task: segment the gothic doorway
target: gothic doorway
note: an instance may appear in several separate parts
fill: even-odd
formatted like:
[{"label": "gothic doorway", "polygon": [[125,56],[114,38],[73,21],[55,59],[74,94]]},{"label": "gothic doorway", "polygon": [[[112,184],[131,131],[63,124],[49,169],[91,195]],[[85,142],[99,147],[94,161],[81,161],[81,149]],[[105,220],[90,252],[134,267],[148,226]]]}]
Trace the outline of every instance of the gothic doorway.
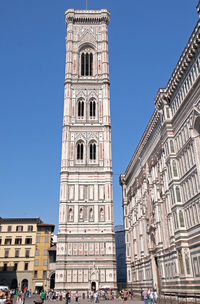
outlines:
[{"label": "gothic doorway", "polygon": [[50,289],[54,289],[55,285],[55,273],[53,273],[50,278]]},{"label": "gothic doorway", "polygon": [[96,282],[92,282],[91,285],[91,290],[95,292],[96,290]]},{"label": "gothic doorway", "polygon": [[158,261],[156,256],[154,256],[155,263],[156,273],[156,278],[155,285],[157,286],[152,286],[158,291],[156,292],[160,292],[160,279],[159,274]]},{"label": "gothic doorway", "polygon": [[26,288],[28,288],[28,280],[27,279],[23,279],[21,283],[21,289],[24,290]]}]

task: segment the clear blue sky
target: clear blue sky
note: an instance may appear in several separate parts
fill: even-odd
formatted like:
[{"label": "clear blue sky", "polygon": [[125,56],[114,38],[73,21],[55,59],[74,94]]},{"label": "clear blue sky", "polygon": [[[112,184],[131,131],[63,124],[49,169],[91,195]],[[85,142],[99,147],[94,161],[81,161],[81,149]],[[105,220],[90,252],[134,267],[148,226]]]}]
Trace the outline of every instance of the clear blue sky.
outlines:
[{"label": "clear blue sky", "polygon": [[[59,177],[61,154],[61,146],[64,72],[65,52],[65,32],[64,11],[69,8],[81,9],[85,8],[84,0],[0,0],[0,98],[1,108],[0,128],[1,132],[0,167],[0,204],[1,208],[0,217],[34,217],[39,216],[46,222],[58,225],[59,191]],[[120,173],[124,172],[145,128],[154,108],[154,98],[159,88],[165,86],[179,58],[198,19],[196,9],[197,1],[181,0],[122,0],[88,0],[88,5],[90,9],[106,8],[110,10],[111,16],[109,31],[109,50],[111,93],[112,151],[113,161],[114,203],[114,220],[116,225],[122,223],[121,188],[118,182]]]}]

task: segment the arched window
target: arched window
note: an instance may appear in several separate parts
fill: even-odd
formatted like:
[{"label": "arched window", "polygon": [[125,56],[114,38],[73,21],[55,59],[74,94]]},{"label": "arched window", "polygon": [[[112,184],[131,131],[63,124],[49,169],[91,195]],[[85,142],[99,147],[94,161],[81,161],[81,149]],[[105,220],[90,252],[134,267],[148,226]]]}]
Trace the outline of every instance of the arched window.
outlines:
[{"label": "arched window", "polygon": [[79,118],[83,118],[84,116],[84,101],[83,100],[79,100],[78,103],[78,116]]},{"label": "arched window", "polygon": [[83,160],[84,146],[82,142],[79,142],[77,145],[77,160]]},{"label": "arched window", "polygon": [[179,212],[179,215],[180,227],[184,227],[184,222],[183,213],[181,209]]},{"label": "arched window", "polygon": [[173,173],[174,177],[178,177],[178,174],[176,162],[174,159],[172,162]]},{"label": "arched window", "polygon": [[83,77],[84,73],[84,59],[85,55],[83,52],[81,55],[81,74]]},{"label": "arched window", "polygon": [[96,102],[93,100],[91,100],[90,103],[90,118],[95,118],[96,116]]},{"label": "arched window", "polygon": [[176,188],[176,194],[177,202],[181,202],[181,199],[180,190],[178,186]]},{"label": "arched window", "polygon": [[91,143],[90,146],[90,160],[96,160],[96,144],[95,143]]},{"label": "arched window", "polygon": [[81,55],[81,76],[92,76],[93,74],[93,55],[92,53],[88,51],[89,52],[83,52]]},{"label": "arched window", "polygon": [[167,106],[166,111],[166,117],[169,118],[170,118],[169,106],[168,108]]},{"label": "arched window", "polygon": [[175,152],[174,147],[174,145],[173,140],[170,140],[170,152],[173,153]]}]

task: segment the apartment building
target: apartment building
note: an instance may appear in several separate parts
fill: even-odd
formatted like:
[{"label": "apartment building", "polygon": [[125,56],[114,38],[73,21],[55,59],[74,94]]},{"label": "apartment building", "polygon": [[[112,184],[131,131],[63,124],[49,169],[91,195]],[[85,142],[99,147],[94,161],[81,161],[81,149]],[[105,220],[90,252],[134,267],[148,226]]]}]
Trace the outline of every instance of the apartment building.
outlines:
[{"label": "apartment building", "polygon": [[[41,271],[46,271],[47,271],[47,265],[43,266],[43,270],[40,269],[44,263],[48,265],[48,252],[51,242],[51,233],[54,229],[54,225],[44,224],[40,218],[0,218],[0,285],[6,285],[12,288],[22,289],[27,288],[35,292],[36,286],[35,269],[36,260],[41,260],[38,262],[39,268],[37,268],[39,279],[41,275]],[[37,241],[41,238],[41,244]],[[37,255],[39,249],[39,259],[38,259]],[[43,280],[43,286],[45,286],[45,280]],[[45,256],[46,250],[47,252],[46,259]],[[48,243],[44,242],[48,239]],[[42,236],[45,235],[46,239]],[[46,273],[44,272],[43,277]]]}]

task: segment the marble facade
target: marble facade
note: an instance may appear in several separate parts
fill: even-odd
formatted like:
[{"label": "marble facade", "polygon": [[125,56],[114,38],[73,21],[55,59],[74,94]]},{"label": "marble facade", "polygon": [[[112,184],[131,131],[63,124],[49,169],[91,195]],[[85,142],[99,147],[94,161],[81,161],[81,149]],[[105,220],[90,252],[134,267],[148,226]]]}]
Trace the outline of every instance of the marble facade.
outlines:
[{"label": "marble facade", "polygon": [[78,290],[84,294],[91,289],[97,289],[106,285],[115,290],[116,284],[115,237],[113,226],[112,164],[111,149],[110,101],[109,86],[108,41],[107,31],[110,13],[105,9],[99,10],[78,10],[70,9],[66,11],[65,18],[67,28],[66,45],[66,66],[64,90],[64,104],[62,150],[60,193],[59,226],[57,245],[57,260],[55,281],[57,290],[70,290],[74,292]]},{"label": "marble facade", "polygon": [[[127,280],[129,286],[139,291],[141,287],[155,288],[166,294],[179,293],[193,295],[200,289],[200,158],[200,35],[200,22],[199,20],[165,88],[159,90],[155,99],[155,109],[151,118],[131,160],[124,174],[119,177],[123,193],[123,211],[125,232],[126,252]],[[199,13],[200,3],[197,8]]]}]

